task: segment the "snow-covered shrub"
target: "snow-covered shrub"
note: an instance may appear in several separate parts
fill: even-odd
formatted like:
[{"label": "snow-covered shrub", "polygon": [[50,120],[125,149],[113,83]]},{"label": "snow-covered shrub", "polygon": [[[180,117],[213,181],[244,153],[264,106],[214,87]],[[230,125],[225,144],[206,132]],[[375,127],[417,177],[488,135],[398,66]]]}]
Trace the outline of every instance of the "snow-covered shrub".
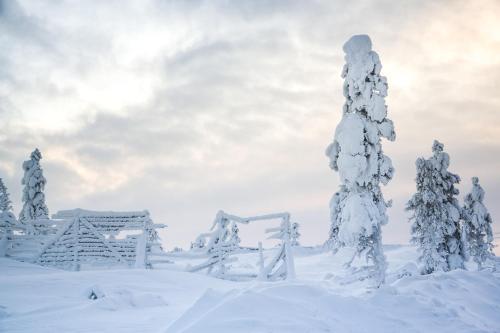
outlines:
[{"label": "snow-covered shrub", "polygon": [[449,155],[443,151],[443,144],[434,141],[432,149],[433,155],[430,159],[418,158],[416,162],[417,173],[416,182],[417,191],[408,202],[406,210],[413,212],[409,220],[413,222],[411,242],[418,246],[421,253],[419,260],[422,265],[422,273],[427,274],[437,271],[447,271],[464,267],[464,250],[461,235],[460,224],[461,208],[456,197],[460,193],[454,185],[459,183],[461,177],[448,171],[449,163]]},{"label": "snow-covered shrub", "polygon": [[31,154],[30,159],[23,163],[24,176],[22,180],[22,185],[24,185],[23,194],[22,196],[23,206],[19,216],[19,221],[24,224],[29,224],[31,221],[39,219],[48,219],[49,215],[48,209],[45,203],[45,196],[43,192],[46,182],[40,163],[42,156],[39,150],[35,149]]},{"label": "snow-covered shrub", "polygon": [[94,300],[104,298],[105,296],[104,292],[101,289],[98,285],[93,285],[85,290],[84,293],[84,294],[87,299]]},{"label": "snow-covered shrub", "polygon": [[485,193],[483,189],[480,185],[478,177],[473,177],[472,180],[473,186],[471,192],[465,196],[464,205],[462,212],[463,224],[463,238],[466,246],[467,254],[472,257],[477,264],[479,269],[481,269],[483,263],[492,256],[493,244],[492,219],[483,202]]},{"label": "snow-covered shrub", "polygon": [[387,118],[387,107],[384,103],[388,88],[386,77],[379,75],[382,67],[377,53],[373,51],[370,38],[365,35],[357,35],[350,38],[343,46],[346,62],[341,75],[345,79],[343,90],[346,99],[343,109],[342,119],[336,128],[334,140],[327,148],[326,153],[330,160],[330,167],[340,173],[341,183],[340,190],[334,195],[330,203],[331,213],[331,227],[328,243],[334,251],[343,246],[355,246],[357,256],[363,255],[373,264],[372,271],[379,283],[383,283],[386,264],[381,245],[381,226],[389,222],[385,211],[389,205],[385,202],[380,187],[380,183],[385,185],[392,179],[394,171],[391,159],[382,152],[381,137],[392,141],[396,140],[392,121]]}]

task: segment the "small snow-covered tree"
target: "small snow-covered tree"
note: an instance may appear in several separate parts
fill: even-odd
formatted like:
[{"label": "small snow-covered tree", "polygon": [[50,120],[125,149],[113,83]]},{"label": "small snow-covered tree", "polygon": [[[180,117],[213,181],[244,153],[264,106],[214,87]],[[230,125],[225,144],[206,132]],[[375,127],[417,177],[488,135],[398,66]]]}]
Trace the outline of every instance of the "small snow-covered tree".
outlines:
[{"label": "small snow-covered tree", "polygon": [[381,226],[389,222],[385,211],[389,204],[385,202],[380,187],[380,183],[385,185],[392,179],[394,171],[391,159],[382,152],[381,137],[394,142],[395,136],[393,122],[387,118],[387,107],[385,103],[388,88],[386,77],[379,75],[382,67],[377,53],[373,51],[370,38],[365,35],[354,35],[343,46],[346,62],[341,75],[345,79],[343,91],[346,101],[344,105],[342,119],[336,128],[334,140],[327,148],[326,153],[330,160],[330,167],[339,172],[342,184],[339,191],[333,197],[330,203],[331,213],[331,226],[329,243],[334,250],[342,246],[351,246],[355,248],[355,256],[363,256],[371,263],[370,274],[380,283],[384,282],[386,264],[381,244]]},{"label": "small snow-covered tree", "polygon": [[411,211],[412,231],[411,242],[418,246],[421,254],[419,260],[422,265],[422,273],[427,274],[437,271],[447,271],[464,267],[464,250],[461,237],[460,222],[461,208],[456,197],[459,192],[455,185],[459,183],[461,177],[448,171],[449,163],[449,155],[443,149],[444,145],[435,140],[432,147],[433,155],[430,159],[418,158],[416,162],[417,171],[416,184],[417,191],[412,197],[407,204],[406,210]]},{"label": "small snow-covered tree", "polygon": [[10,202],[9,194],[5,185],[1,177],[0,180],[0,212],[2,212],[11,211],[12,209],[11,200]]},{"label": "small snow-covered tree", "polygon": [[240,245],[241,239],[240,240],[239,233],[239,229],[236,223],[234,222],[233,221],[231,228],[230,241],[237,249]]},{"label": "small snow-covered tree", "polygon": [[10,238],[12,235],[12,229],[16,222],[15,215],[11,212],[12,208],[11,203],[7,189],[3,182],[3,181],[0,177],[0,258],[6,255],[9,242]]},{"label": "small snow-covered tree", "polygon": [[12,212],[7,210],[8,211],[1,211],[0,214],[0,258],[6,255],[13,233],[13,229],[17,222],[15,217]]},{"label": "small snow-covered tree", "polygon": [[28,224],[31,221],[38,219],[48,219],[49,213],[48,209],[45,203],[45,196],[43,192],[46,182],[40,163],[42,156],[39,150],[35,149],[31,154],[30,159],[23,163],[24,176],[22,180],[22,185],[24,185],[23,194],[22,196],[23,206],[19,216],[19,221],[24,224]]},{"label": "small snow-covered tree", "polygon": [[300,244],[298,240],[299,239],[301,235],[299,232],[299,227],[300,227],[299,223],[295,222],[293,222],[291,228],[291,246],[299,246]]},{"label": "small snow-covered tree", "polygon": [[473,187],[471,192],[465,196],[464,205],[462,212],[463,224],[463,236],[467,251],[467,254],[472,257],[477,264],[479,269],[481,269],[483,263],[493,255],[493,243],[492,220],[490,215],[483,202],[485,193],[483,189],[480,185],[478,177],[473,177],[472,179]]}]

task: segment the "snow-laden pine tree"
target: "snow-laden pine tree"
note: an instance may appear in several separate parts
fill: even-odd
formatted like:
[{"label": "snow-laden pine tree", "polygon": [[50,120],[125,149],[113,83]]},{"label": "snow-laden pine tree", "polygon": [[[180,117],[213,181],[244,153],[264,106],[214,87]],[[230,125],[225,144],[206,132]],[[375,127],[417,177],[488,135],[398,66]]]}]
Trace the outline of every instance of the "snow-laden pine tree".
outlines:
[{"label": "snow-laden pine tree", "polygon": [[416,162],[417,173],[416,182],[417,191],[408,202],[406,209],[413,213],[409,220],[413,222],[411,242],[419,247],[420,255],[419,260],[422,265],[422,273],[427,274],[437,271],[447,271],[464,267],[464,248],[461,237],[460,222],[461,208],[456,197],[459,192],[455,185],[459,183],[461,177],[448,171],[449,163],[449,155],[443,149],[444,145],[435,140],[432,147],[433,155],[430,159],[418,158]]},{"label": "snow-laden pine tree", "polygon": [[9,194],[5,185],[1,177],[0,180],[0,212],[2,212],[11,211],[12,209],[11,200],[10,202]]},{"label": "snow-laden pine tree", "polygon": [[43,192],[46,182],[40,163],[42,156],[39,150],[35,149],[31,154],[30,159],[24,162],[23,163],[24,176],[22,180],[22,185],[24,185],[22,197],[23,207],[19,216],[19,221],[24,224],[29,224],[29,221],[40,219],[48,219],[49,214],[48,209],[45,203],[45,196]]},{"label": "snow-laden pine tree", "polygon": [[490,215],[483,202],[485,193],[483,189],[480,185],[478,177],[473,177],[472,179],[473,187],[471,192],[465,196],[464,205],[462,212],[463,226],[463,236],[467,254],[477,263],[479,269],[481,269],[483,263],[493,255],[493,243],[492,220]]},{"label": "snow-laden pine tree", "polygon": [[380,75],[382,66],[377,53],[373,51],[370,38],[365,35],[354,35],[343,46],[346,61],[342,73],[344,83],[343,92],[346,99],[343,109],[342,119],[336,128],[334,140],[327,148],[326,153],[330,160],[330,167],[339,172],[341,181],[340,190],[333,197],[330,203],[331,213],[331,226],[329,243],[334,251],[340,247],[347,246],[356,247],[355,255],[365,257],[372,265],[369,272],[380,284],[384,281],[386,264],[381,243],[381,226],[389,222],[385,211],[389,204],[385,202],[380,187],[380,183],[385,185],[392,179],[394,171],[391,159],[382,152],[381,137],[392,141],[396,140],[393,123],[387,116],[387,107],[385,103],[388,88],[386,78]]}]

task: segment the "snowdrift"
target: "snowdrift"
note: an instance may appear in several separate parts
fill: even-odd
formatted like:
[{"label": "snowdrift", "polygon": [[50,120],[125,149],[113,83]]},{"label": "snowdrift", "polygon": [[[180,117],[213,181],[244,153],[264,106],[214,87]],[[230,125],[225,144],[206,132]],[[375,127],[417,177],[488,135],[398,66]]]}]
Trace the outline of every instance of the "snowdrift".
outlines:
[{"label": "snowdrift", "polygon": [[[296,248],[296,280],[289,282],[232,282],[180,271],[185,265],[179,257],[177,263],[164,270],[146,270],[140,269],[70,272],[36,266],[0,258],[0,332],[241,332],[468,332],[500,332],[500,274],[491,269],[479,272],[459,270],[447,273],[438,273],[426,276],[413,275],[415,267],[412,263],[417,255],[414,248],[405,246],[385,246],[389,264],[388,283],[380,289],[370,289],[365,282],[349,283],[342,268],[342,258],[326,253],[318,253],[302,248]],[[258,258],[246,255],[240,264],[245,267],[256,264]],[[97,298],[89,299],[89,290],[96,290]]]}]

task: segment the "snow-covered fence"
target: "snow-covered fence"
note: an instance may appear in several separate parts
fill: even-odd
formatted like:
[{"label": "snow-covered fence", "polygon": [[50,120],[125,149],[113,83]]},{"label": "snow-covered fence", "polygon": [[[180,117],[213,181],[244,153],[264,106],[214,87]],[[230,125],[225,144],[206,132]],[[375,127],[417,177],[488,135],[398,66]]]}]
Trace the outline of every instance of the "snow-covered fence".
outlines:
[{"label": "snow-covered fence", "polygon": [[291,247],[294,237],[294,225],[290,223],[289,214],[283,216],[280,227],[267,229],[265,233],[273,233],[267,238],[281,240],[281,244],[278,252],[267,266],[264,264],[263,259],[262,248],[259,243],[259,249],[261,260],[261,270],[259,275],[260,279],[271,280],[285,279],[289,280],[295,278],[295,271],[293,255]]},{"label": "snow-covered fence", "polygon": [[[150,268],[159,260],[152,260],[152,256],[160,256],[162,251],[158,241],[158,235],[155,228],[162,228],[166,225],[153,223],[147,211],[129,212],[99,212],[76,209],[68,211],[62,211],[53,215],[54,219],[65,221],[64,225],[58,229],[57,233],[51,237],[51,241],[44,244],[33,261],[42,265],[53,266],[65,269],[79,270],[82,265],[121,265],[129,267],[146,267]],[[115,238],[119,235],[123,236],[123,232],[126,238]],[[133,234],[134,231],[140,231],[140,234]]]},{"label": "snow-covered fence", "polygon": [[33,235],[21,233],[13,233],[9,238],[7,248],[6,255],[11,258],[19,261],[28,262],[33,262],[35,257],[37,256],[41,249],[53,239],[53,235]]},{"label": "snow-covered fence", "polygon": [[50,242],[61,225],[61,221],[46,219],[42,219],[38,220],[32,220],[27,223],[19,223],[16,221],[6,228],[5,249],[4,255],[20,261],[33,262],[35,257],[46,244]]},{"label": "snow-covered fence", "polygon": [[[258,278],[268,280],[272,280],[294,278],[295,275],[294,270],[293,255],[291,249],[291,244],[294,231],[293,226],[290,222],[290,213],[280,213],[248,217],[241,217],[223,212],[219,211],[216,216],[215,220],[211,229],[213,233],[207,234],[203,234],[198,237],[194,244],[204,245],[202,246],[194,246],[191,248],[204,249],[207,259],[203,262],[195,266],[188,266],[187,270],[191,272],[196,272],[206,270],[208,274],[220,278],[235,280],[242,280]],[[277,253],[268,265],[265,265],[262,252],[262,248],[259,244],[260,254],[260,271],[256,273],[244,274],[231,272],[231,264],[238,260],[236,256],[240,250],[237,224],[249,224],[250,222],[274,220],[275,219],[280,219],[282,224],[278,227],[265,230],[274,233],[268,238],[280,239],[282,242]],[[205,239],[207,239],[205,246]]]}]

